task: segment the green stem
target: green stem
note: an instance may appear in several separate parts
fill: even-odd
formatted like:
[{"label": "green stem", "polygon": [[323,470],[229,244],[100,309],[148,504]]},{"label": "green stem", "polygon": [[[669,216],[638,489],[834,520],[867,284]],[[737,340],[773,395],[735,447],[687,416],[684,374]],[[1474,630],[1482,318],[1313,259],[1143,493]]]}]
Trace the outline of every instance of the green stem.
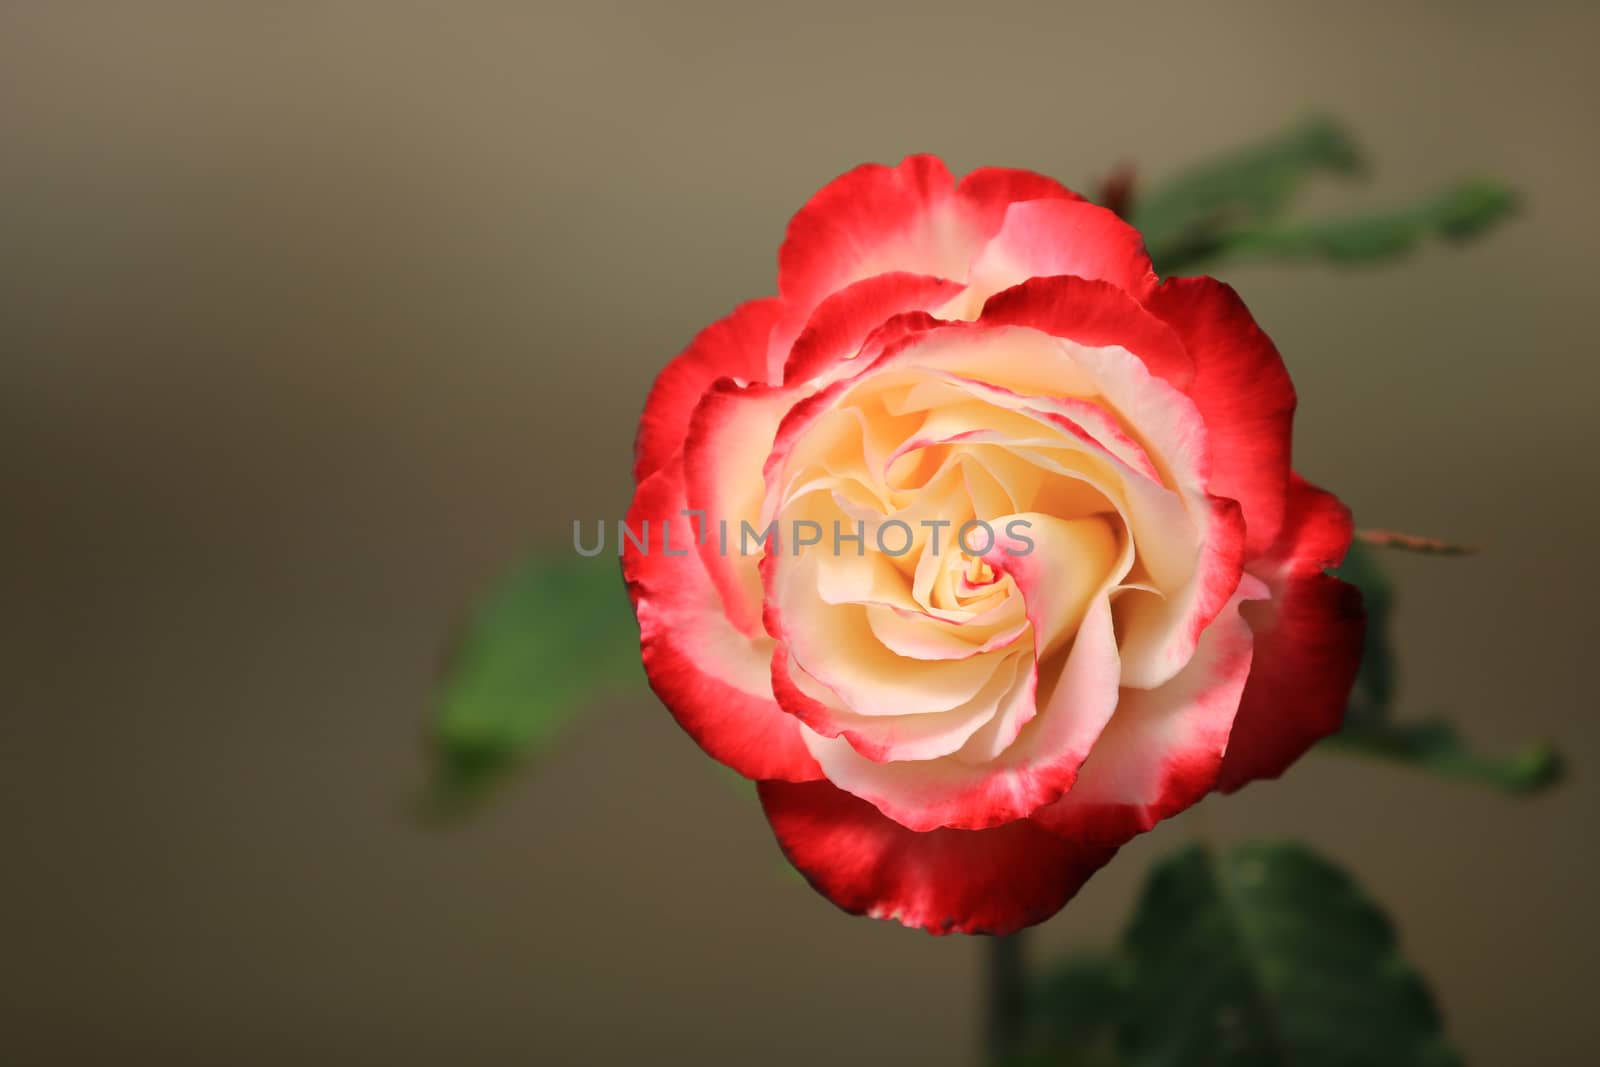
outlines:
[{"label": "green stem", "polygon": [[999,1067],[1011,1063],[1019,1052],[1025,1016],[1026,998],[1026,969],[1024,933],[1018,932],[1010,935],[988,938],[986,957],[986,994],[985,1043],[989,1064]]}]

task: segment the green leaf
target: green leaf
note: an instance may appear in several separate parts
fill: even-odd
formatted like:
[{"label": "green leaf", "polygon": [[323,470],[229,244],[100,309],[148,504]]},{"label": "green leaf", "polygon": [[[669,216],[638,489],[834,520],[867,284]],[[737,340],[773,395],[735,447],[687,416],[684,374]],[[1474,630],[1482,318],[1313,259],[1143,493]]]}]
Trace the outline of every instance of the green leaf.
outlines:
[{"label": "green leaf", "polygon": [[1124,1060],[1133,1067],[1443,1067],[1462,1063],[1443,1036],[1438,1014],[1420,977],[1400,955],[1389,923],[1344,873],[1299,845],[1249,845],[1220,856],[1196,845],[1159,863],[1146,885],[1123,945],[1131,970],[1128,1022],[1123,1032]]},{"label": "green leaf", "polygon": [[1348,133],[1333,120],[1314,116],[1275,136],[1181,173],[1135,201],[1131,222],[1141,231],[1159,268],[1167,274],[1196,247],[1211,248],[1211,235],[1226,227],[1272,219],[1282,212],[1307,178],[1317,173],[1356,174],[1365,169],[1360,150]]},{"label": "green leaf", "polygon": [[1367,621],[1362,663],[1352,690],[1344,727],[1320,744],[1326,750],[1384,758],[1443,776],[1487,785],[1515,793],[1538,792],[1562,781],[1564,762],[1550,744],[1540,741],[1526,743],[1514,756],[1497,758],[1473,752],[1453,725],[1439,718],[1405,723],[1394,721],[1392,711],[1395,693],[1396,662],[1393,650],[1391,616],[1395,600],[1394,589],[1380,565],[1377,550],[1357,540],[1336,575],[1358,587],[1363,592]]},{"label": "green leaf", "polygon": [[1516,204],[1515,194],[1505,185],[1484,178],[1461,183],[1409,207],[1384,212],[1303,223],[1270,221],[1232,226],[1211,234],[1203,253],[1205,258],[1247,259],[1318,259],[1350,264],[1378,262],[1408,253],[1428,236],[1458,241],[1473,237],[1510,215]]},{"label": "green leaf", "polygon": [[1389,759],[1436,774],[1489,785],[1511,793],[1534,793],[1557,785],[1564,778],[1565,766],[1559,754],[1547,741],[1528,742],[1510,757],[1490,757],[1475,752],[1464,742],[1454,724],[1438,718],[1406,723],[1380,723],[1355,727],[1349,725],[1323,742],[1328,749]]},{"label": "green leaf", "polygon": [[1515,193],[1502,183],[1484,178],[1463,181],[1408,207],[1326,220],[1293,223],[1282,218],[1293,197],[1316,174],[1358,175],[1367,169],[1361,152],[1351,136],[1329,118],[1311,118],[1278,135],[1177,175],[1134,203],[1130,220],[1140,231],[1160,273],[1168,275],[1191,271],[1200,265],[1223,259],[1323,260],[1351,264],[1377,262],[1405,254],[1427,237],[1464,241],[1507,217],[1516,206]]},{"label": "green leaf", "polygon": [[1081,955],[1067,959],[1030,985],[1022,1044],[1019,1054],[1010,1060],[1012,1067],[1114,1067],[1121,1063],[1117,1042],[1127,999],[1125,970],[1117,959],[1106,955]]},{"label": "green leaf", "polygon": [[470,620],[445,671],[429,736],[435,771],[432,801],[447,812],[477,798],[510,768],[542,751],[585,702],[607,687],[636,686],[641,679],[637,630],[615,559],[571,557],[530,559],[489,593]]}]

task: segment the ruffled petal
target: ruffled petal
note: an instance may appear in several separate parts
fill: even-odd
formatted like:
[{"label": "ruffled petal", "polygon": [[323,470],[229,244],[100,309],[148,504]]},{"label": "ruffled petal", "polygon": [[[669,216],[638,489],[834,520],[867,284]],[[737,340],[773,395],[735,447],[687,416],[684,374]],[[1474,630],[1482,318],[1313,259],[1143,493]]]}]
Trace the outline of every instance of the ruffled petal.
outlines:
[{"label": "ruffled petal", "polygon": [[1231,793],[1254,779],[1277,777],[1318,740],[1340,728],[1360,658],[1366,621],[1361,596],[1356,588],[1322,572],[1341,561],[1351,541],[1352,527],[1349,511],[1335,497],[1292,475],[1283,531],[1265,560],[1252,566],[1273,591],[1269,602],[1247,606],[1245,614],[1255,634],[1255,660],[1235,721],[1220,775],[1220,788]]},{"label": "ruffled petal", "polygon": [[1082,201],[1083,197],[1055,180],[1031,171],[1013,168],[985,167],[970,172],[963,177],[957,186],[957,194],[981,221],[981,231],[987,235],[997,232],[1004,220],[1006,210],[1013,202],[1034,200],[1055,199]]},{"label": "ruffled petal", "polygon": [[974,294],[994,294],[1030,279],[1064,275],[1107,282],[1138,300],[1154,287],[1157,280],[1141,235],[1113,212],[1085,201],[1050,199],[1012,203],[998,232],[984,247],[966,278]]},{"label": "ruffled petal", "polygon": [[941,160],[931,155],[911,155],[895,167],[866,163],[838,177],[819,190],[792,218],[779,254],[779,291],[790,306],[808,311],[828,295],[857,280],[895,270],[962,279],[979,236],[958,204],[952,176]]},{"label": "ruffled petal", "polygon": [[817,307],[788,353],[785,362],[772,377],[790,385],[822,376],[839,363],[855,357],[868,337],[890,319],[905,312],[928,311],[945,303],[964,288],[960,282],[924,274],[893,272],[862,279],[827,296]]},{"label": "ruffled petal", "polygon": [[[765,493],[763,465],[782,419],[801,396],[791,389],[758,384],[742,385],[730,379],[721,379],[711,386],[694,411],[682,452],[685,506],[700,513],[701,535],[695,548],[730,620],[740,631],[753,638],[761,635],[762,593],[758,566],[762,555],[757,524]],[[746,538],[745,521],[756,531]]]},{"label": "ruffled petal", "polygon": [[[963,759],[959,756],[911,762],[877,763],[860,754],[844,740],[805,733],[805,740],[830,782],[867,801],[892,820],[912,830],[926,831],[942,827],[985,829],[1023,818],[1066,793],[1117,702],[1118,654],[1107,599],[1102,595],[1090,604],[1059,674],[1042,682],[1032,669],[996,712],[1008,722],[1017,722],[1019,710],[1028,721],[1008,747],[991,759]],[[1038,706],[1037,714],[1026,715],[1028,703]]]},{"label": "ruffled petal", "polygon": [[[957,187],[944,163],[930,155],[912,155],[893,168],[873,163],[855,168],[824,186],[791,220],[779,257],[779,289],[792,313],[804,316],[827,296],[860,279],[897,270],[965,281],[974,261],[1005,223],[1007,210],[1016,201],[1082,202],[1080,197],[1053,180],[1022,170],[984,168],[970,173]],[[799,330],[797,321],[781,330]],[[1085,240],[1100,240],[1092,233]]]},{"label": "ruffled petal", "polygon": [[988,681],[967,702],[945,711],[884,716],[859,714],[846,708],[826,686],[809,676],[780,642],[772,660],[772,686],[780,705],[824,738],[843,738],[856,752],[875,762],[931,760],[955,752],[995,717],[1016,684],[1018,656],[1012,656],[993,671]]},{"label": "ruffled petal", "polygon": [[943,829],[917,833],[885,817],[871,805],[824,782],[804,783],[760,782],[758,789],[765,813],[786,856],[819,892],[845,911],[891,920],[932,933],[1007,934],[1045,919],[1059,910],[1096,869],[1108,861],[1115,850],[1076,846],[1024,819],[981,831]]},{"label": "ruffled petal", "polygon": [[1099,737],[1071,790],[1060,800],[1035,812],[1031,818],[1079,845],[1118,846],[1199,800],[1214,787],[1253,659],[1253,638],[1240,609],[1269,596],[1265,583],[1247,576],[1240,584],[1240,590],[1207,631],[1188,664],[1173,680],[1154,690],[1123,689],[1114,715]]},{"label": "ruffled petal", "polygon": [[1239,586],[1244,556],[1245,527],[1238,505],[1230,499],[1207,496],[1201,505],[1200,548],[1193,575],[1178,592],[1162,594],[1132,588],[1117,604],[1117,618],[1123,632],[1124,684],[1139,688],[1154,688],[1167,683],[1191,658],[1201,638]]},{"label": "ruffled petal", "polygon": [[773,297],[744,303],[730,315],[705,328],[659,374],[646,401],[635,441],[634,479],[637,484],[669,463],[680,452],[695,408],[714,382],[723,377],[759,382],[765,379],[770,335],[782,312],[782,302]]},{"label": "ruffled petal", "polygon": [[1185,390],[1206,422],[1211,463],[1209,491],[1239,501],[1245,522],[1249,557],[1259,556],[1273,544],[1282,525],[1289,480],[1291,435],[1296,394],[1280,355],[1231,287],[1210,277],[1167,279],[1147,298],[1148,309],[1174,329],[1194,362],[1194,378]]},{"label": "ruffled petal", "polygon": [[770,641],[753,642],[729,623],[695,550],[693,524],[679,514],[684,502],[681,463],[676,461],[647,479],[637,490],[626,524],[642,540],[648,522],[647,551],[625,538],[623,571],[640,625],[642,662],[652,688],[686,731],[709,755],[749,778],[803,781],[821,777],[821,770],[802,741],[799,721],[779,708],[772,695],[769,678]]},{"label": "ruffled petal", "polygon": [[989,296],[978,323],[989,326],[1024,326],[1092,348],[1119,347],[1133,353],[1153,375],[1186,392],[1195,375],[1195,359],[1172,327],[1145,309],[1136,298],[1111,282],[1070,277],[1033,277]]},{"label": "ruffled petal", "polygon": [[[1207,425],[1194,403],[1171,382],[1189,374],[1187,358],[1172,332],[1113,289],[1080,279],[1060,278],[1029,282],[993,299],[978,324],[945,324],[906,337],[848,385],[858,389],[879,375],[917,370],[986,381],[988,394],[1090,397],[1121,421],[1181,500],[1185,515],[1150,522],[1162,500],[1129,480],[1127,500],[1146,516],[1131,523],[1142,560],[1154,569],[1159,593],[1132,592],[1118,604],[1118,620],[1130,634],[1124,642],[1124,684],[1142,688],[1160,686],[1186,664],[1201,634],[1235,591],[1245,558],[1245,525],[1237,503],[1206,491],[1210,473]],[[1071,310],[1074,306],[1117,303],[1119,317],[1100,318]],[[1121,334],[1115,324],[1125,320],[1143,353],[1110,341]],[[1087,343],[1049,331],[1069,329],[1098,343]],[[797,435],[804,427],[798,419],[792,428]]]},{"label": "ruffled petal", "polygon": [[875,638],[862,603],[828,604],[819,594],[819,557],[809,552],[779,570],[768,598],[776,600],[776,611],[768,614],[781,628],[777,634],[806,672],[839,695],[845,705],[861,715],[890,716],[946,711],[969,703],[991,678],[1001,654],[999,650],[958,659],[910,660],[891,651]]}]

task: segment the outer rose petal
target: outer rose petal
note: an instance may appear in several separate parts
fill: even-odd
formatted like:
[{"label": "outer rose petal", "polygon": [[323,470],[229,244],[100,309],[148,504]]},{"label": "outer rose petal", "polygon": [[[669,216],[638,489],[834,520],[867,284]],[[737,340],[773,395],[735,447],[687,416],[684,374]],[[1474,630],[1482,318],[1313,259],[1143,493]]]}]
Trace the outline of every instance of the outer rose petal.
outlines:
[{"label": "outer rose petal", "polygon": [[1341,562],[1353,533],[1349,512],[1336,498],[1293,475],[1283,530],[1267,559],[1252,566],[1272,587],[1272,601],[1247,607],[1245,614],[1255,634],[1255,662],[1240,704],[1220,774],[1219,788],[1229,793],[1258,778],[1277,777],[1315,742],[1340,727],[1360,657],[1365,626],[1361,594],[1352,586],[1322,573],[1324,568]]},{"label": "outer rose petal", "polygon": [[1211,457],[1210,492],[1239,501],[1246,523],[1249,556],[1258,556],[1273,543],[1282,525],[1290,471],[1290,442],[1296,394],[1280,355],[1231,287],[1208,277],[1167,279],[1147,298],[1146,307],[1175,330],[1194,361],[1194,376],[1186,391],[1206,420]]},{"label": "outer rose petal", "polygon": [[784,365],[771,378],[788,384],[801,383],[822,374],[841,361],[854,358],[869,335],[892,318],[906,312],[931,310],[961,292],[962,284],[943,278],[904,272],[890,272],[863,279],[827,296],[814,310],[806,327],[789,351]]},{"label": "outer rose petal", "polygon": [[1132,296],[1109,282],[1069,276],[1033,277],[990,296],[983,308],[979,324],[1025,326],[1090,347],[1121,347],[1136,354],[1151,373],[1182,391],[1189,387],[1196,371],[1193,357],[1171,326],[1147,311]]},{"label": "outer rose petal", "polygon": [[973,287],[991,294],[1033,278],[1063,275],[1105,280],[1136,298],[1142,298],[1158,281],[1140,234],[1111,211],[1085,201],[1056,200],[1025,201],[1011,205],[1000,229],[973,264],[968,280]]},{"label": "outer rose petal", "polygon": [[1048,199],[1061,199],[1084,201],[1083,197],[1052,179],[1027,170],[993,167],[985,167],[969,172],[960,181],[956,192],[983,221],[983,230],[990,234],[997,232],[1003,221],[1006,209],[1012,202]]},{"label": "outer rose petal", "polygon": [[916,833],[887,818],[869,804],[823,781],[798,784],[766,781],[757,784],[763,807],[785,854],[817,890],[848,912],[890,919],[937,934],[956,932],[1005,934],[1040,921],[1055,913],[1116,850],[1076,846],[1024,819],[979,831],[942,829]]},{"label": "outer rose petal", "polygon": [[682,353],[672,360],[658,376],[647,399],[635,442],[634,480],[637,484],[668,464],[678,452],[686,436],[693,411],[715,380],[725,377],[762,382],[766,372],[769,336],[781,313],[783,303],[775,297],[745,303],[728,316],[702,330]]},{"label": "outer rose petal", "polygon": [[827,295],[863,277],[899,270],[957,278],[964,278],[970,236],[934,224],[949,215],[955,198],[953,177],[940,159],[930,155],[912,155],[893,168],[877,164],[863,164],[828,183],[792,218],[779,254],[779,290],[788,305],[808,310]]},{"label": "outer rose petal", "polygon": [[872,163],[855,168],[824,186],[792,219],[779,255],[779,289],[791,312],[806,313],[828,294],[862,278],[889,271],[906,271],[966,280],[969,265],[1002,224],[1006,209],[1013,201],[1043,199],[1082,200],[1057,182],[1025,171],[986,168],[970,173],[958,187],[942,161],[930,155],[913,155],[893,168]]},{"label": "outer rose petal", "polygon": [[[757,554],[745,555],[742,521],[758,516],[765,488],[761,468],[780,421],[800,396],[793,390],[759,384],[741,385],[726,377],[711,385],[690,418],[681,453],[686,506],[699,511],[710,535],[699,542],[697,549],[710,580],[716,587],[730,621],[749,637],[760,636],[762,607]],[[725,536],[721,524],[728,524]]]},{"label": "outer rose petal", "polygon": [[[799,721],[781,710],[773,700],[768,675],[769,643],[759,649],[729,623],[694,545],[693,524],[679,513],[684,501],[681,462],[676,460],[639,485],[627,522],[629,529],[638,532],[646,519],[651,524],[648,553],[625,540],[623,571],[640,625],[642,659],[650,685],[680,724],[708,754],[749,778],[803,781],[821,777],[821,770],[803,743]],[[672,555],[666,554],[659,524],[670,520]]]}]

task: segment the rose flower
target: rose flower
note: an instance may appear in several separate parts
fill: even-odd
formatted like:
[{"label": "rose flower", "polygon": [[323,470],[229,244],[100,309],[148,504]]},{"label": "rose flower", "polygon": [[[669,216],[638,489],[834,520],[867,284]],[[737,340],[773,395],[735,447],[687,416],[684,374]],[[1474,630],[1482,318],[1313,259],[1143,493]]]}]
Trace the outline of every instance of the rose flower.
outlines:
[{"label": "rose flower", "polygon": [[639,427],[630,531],[623,562],[651,685],[685,730],[712,756],[753,781],[783,851],[814,887],[842,908],[934,931],[1006,933],[1051,916],[1128,840],[1207,795],[1279,773],[1340,722],[1363,640],[1360,594],[1323,572],[1341,560],[1352,535],[1347,508],[1290,471],[1293,387],[1278,353],[1231,288],[1210,278],[1157,279],[1138,233],[1111,212],[1032,172],[986,168],[955,182],[938,158],[916,155],[895,167],[861,166],[824,187],[792,220],[779,256],[778,295],[745,304],[701,333],[657,378]]}]

